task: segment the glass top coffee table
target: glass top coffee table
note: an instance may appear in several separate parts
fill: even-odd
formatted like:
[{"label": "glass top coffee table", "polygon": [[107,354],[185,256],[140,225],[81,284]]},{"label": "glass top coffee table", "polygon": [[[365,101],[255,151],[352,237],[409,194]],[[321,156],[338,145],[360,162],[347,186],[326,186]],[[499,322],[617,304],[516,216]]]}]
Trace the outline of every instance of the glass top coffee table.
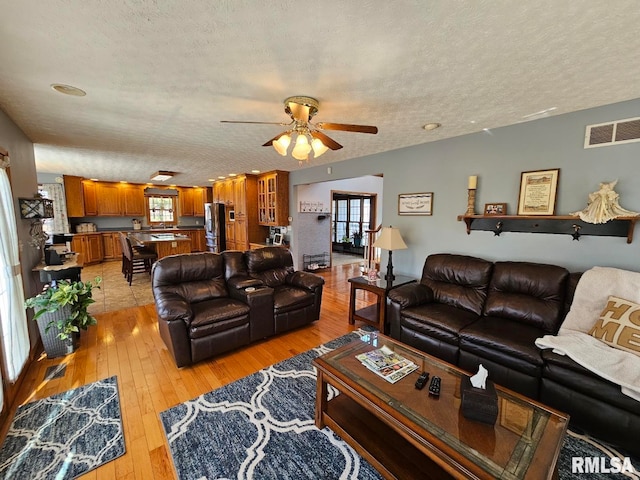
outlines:
[{"label": "glass top coffee table", "polygon": [[[318,428],[329,427],[366,459],[386,478],[468,478],[539,479],[554,478],[557,460],[568,424],[568,416],[516,393],[496,385],[498,400],[498,416],[494,426],[465,418],[461,413],[460,382],[465,373],[458,368],[380,334],[373,333],[313,360],[318,370],[315,421]],[[419,368],[393,384],[368,369],[355,356],[383,346],[418,364]],[[422,371],[441,378],[440,397],[428,394],[428,385],[420,391],[413,385]],[[341,392],[328,399],[329,385]]]}]

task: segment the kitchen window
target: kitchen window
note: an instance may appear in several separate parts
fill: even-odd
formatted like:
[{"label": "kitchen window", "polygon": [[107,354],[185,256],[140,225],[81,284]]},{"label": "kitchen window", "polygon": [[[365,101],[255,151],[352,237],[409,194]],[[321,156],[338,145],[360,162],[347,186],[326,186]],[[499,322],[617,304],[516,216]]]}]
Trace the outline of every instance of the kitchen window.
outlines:
[{"label": "kitchen window", "polygon": [[176,196],[171,196],[152,195],[147,197],[147,217],[149,225],[153,226],[157,226],[160,224],[165,224],[162,226],[172,225],[176,223]]}]

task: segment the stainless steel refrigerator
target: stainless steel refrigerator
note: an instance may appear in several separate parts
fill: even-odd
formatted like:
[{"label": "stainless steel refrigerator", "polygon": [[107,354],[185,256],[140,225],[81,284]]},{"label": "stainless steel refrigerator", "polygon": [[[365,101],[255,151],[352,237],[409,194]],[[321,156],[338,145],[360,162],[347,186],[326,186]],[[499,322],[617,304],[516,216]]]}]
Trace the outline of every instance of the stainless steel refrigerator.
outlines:
[{"label": "stainless steel refrigerator", "polygon": [[225,224],[226,215],[225,210],[225,205],[222,203],[205,203],[205,233],[207,250],[216,253],[220,253],[226,249]]}]

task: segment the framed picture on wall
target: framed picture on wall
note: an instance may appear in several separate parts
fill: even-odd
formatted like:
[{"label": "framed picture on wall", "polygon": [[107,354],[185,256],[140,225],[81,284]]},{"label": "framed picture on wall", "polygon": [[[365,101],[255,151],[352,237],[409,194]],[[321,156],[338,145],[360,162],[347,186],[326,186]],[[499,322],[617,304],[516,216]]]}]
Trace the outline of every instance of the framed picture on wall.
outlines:
[{"label": "framed picture on wall", "polygon": [[433,192],[426,192],[424,193],[413,193],[399,194],[398,199],[398,215],[432,215],[433,197]]},{"label": "framed picture on wall", "polygon": [[554,215],[560,169],[545,170],[522,172],[521,177],[520,190],[517,215]]}]

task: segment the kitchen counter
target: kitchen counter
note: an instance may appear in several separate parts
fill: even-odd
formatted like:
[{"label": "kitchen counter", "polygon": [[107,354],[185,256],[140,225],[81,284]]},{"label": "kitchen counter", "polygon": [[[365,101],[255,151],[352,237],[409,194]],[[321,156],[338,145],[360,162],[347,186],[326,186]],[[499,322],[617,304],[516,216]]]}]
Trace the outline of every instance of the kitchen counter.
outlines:
[{"label": "kitchen counter", "polygon": [[159,259],[169,255],[191,253],[191,240],[190,236],[177,233],[173,233],[165,231],[152,232],[144,231],[146,232],[137,231],[128,235],[132,242],[144,246],[153,250],[157,253]]}]

